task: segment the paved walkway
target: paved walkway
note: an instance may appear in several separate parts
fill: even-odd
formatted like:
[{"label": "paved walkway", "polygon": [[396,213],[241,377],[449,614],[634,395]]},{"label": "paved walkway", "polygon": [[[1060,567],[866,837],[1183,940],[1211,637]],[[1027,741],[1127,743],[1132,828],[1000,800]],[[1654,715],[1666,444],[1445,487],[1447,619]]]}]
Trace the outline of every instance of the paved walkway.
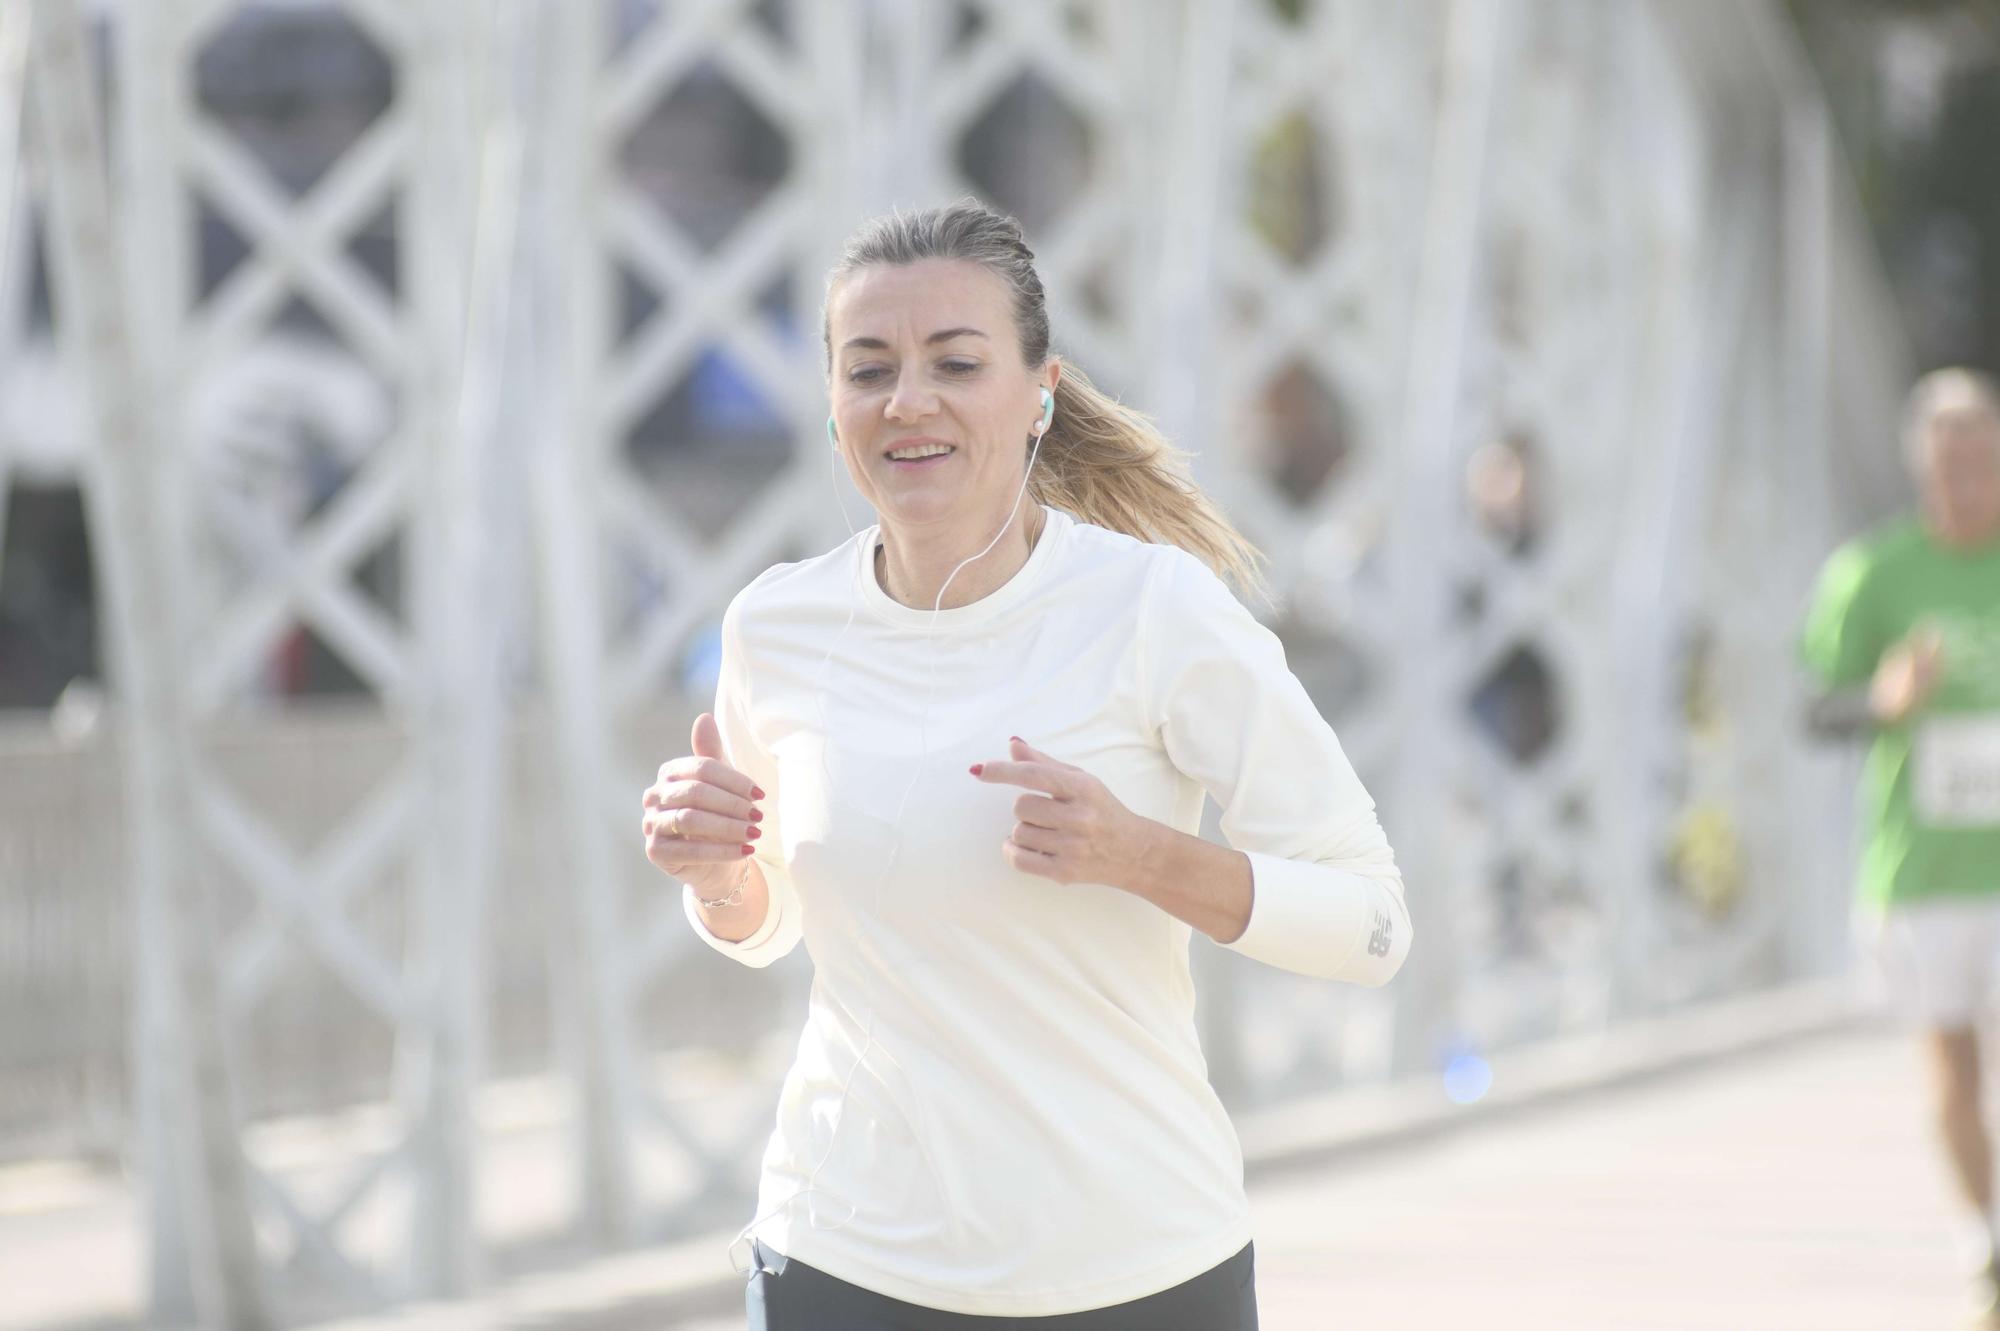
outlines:
[{"label": "paved walkway", "polygon": [[[1516,1331],[1929,1331],[1960,1326],[1949,1199],[1918,1095],[1916,1053],[1901,1037],[1852,1027],[1662,1077],[1518,1110],[1453,1132],[1253,1177],[1264,1331]],[[0,1327],[76,1327],[77,1316],[49,1316],[84,1266],[91,1285],[136,1286],[137,1238],[129,1225],[107,1229],[90,1207],[33,1208],[18,1194],[0,1215]],[[675,1327],[667,1308],[647,1295],[673,1254],[639,1252],[572,1273],[564,1305],[528,1307],[504,1295],[476,1309],[410,1310],[391,1319],[396,1331],[639,1331]],[[680,1331],[740,1329],[726,1299]],[[132,1323],[101,1313],[86,1320],[104,1328]]]},{"label": "paved walkway", "polygon": [[1899,1038],[1874,1035],[1812,1041],[1673,1079],[1627,1088],[1527,1114],[1360,1166],[1289,1176],[1256,1189],[1262,1304],[1267,1331],[1332,1331],[1336,1328],[1575,1328],[1656,1331],[1710,1328],[1738,1331],[1918,1331],[1955,1326],[1959,1299],[1945,1171],[1931,1150],[1915,1080],[1920,1065]]},{"label": "paved walkway", "polygon": [[[1596,1093],[1357,1161],[1299,1170],[1253,1184],[1263,1331],[1835,1331],[1928,1331],[1961,1326],[1945,1178],[1929,1147],[1913,1080],[1919,1064],[1900,1038],[1872,1033],[1812,1039],[1670,1078]],[[739,1318],[684,1323],[684,1331],[740,1329]]]}]

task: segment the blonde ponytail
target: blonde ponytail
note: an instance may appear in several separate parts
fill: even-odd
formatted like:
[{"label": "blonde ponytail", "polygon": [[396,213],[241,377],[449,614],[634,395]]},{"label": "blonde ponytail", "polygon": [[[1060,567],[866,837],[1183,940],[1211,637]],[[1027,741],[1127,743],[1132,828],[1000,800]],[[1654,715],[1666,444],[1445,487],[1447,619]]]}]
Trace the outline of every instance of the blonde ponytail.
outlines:
[{"label": "blonde ponytail", "polygon": [[1176,546],[1197,556],[1217,574],[1233,580],[1240,592],[1270,604],[1272,599],[1261,568],[1265,556],[1232,525],[1193,481],[1186,452],[1175,447],[1149,418],[1103,393],[1075,366],[1065,361],[1056,391],[1057,408],[1029,483],[1035,497],[1084,521],[1149,542]]}]

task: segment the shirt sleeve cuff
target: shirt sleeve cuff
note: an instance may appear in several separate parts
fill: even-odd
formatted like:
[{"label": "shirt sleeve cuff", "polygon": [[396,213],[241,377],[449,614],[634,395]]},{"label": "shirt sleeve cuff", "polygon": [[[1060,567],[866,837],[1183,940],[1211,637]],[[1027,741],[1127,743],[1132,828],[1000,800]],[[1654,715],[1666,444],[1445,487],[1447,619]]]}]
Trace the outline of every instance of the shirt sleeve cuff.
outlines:
[{"label": "shirt sleeve cuff", "polygon": [[1357,874],[1330,866],[1293,860],[1264,852],[1246,851],[1252,868],[1253,896],[1251,917],[1242,936],[1224,946],[1262,962],[1299,973],[1340,979],[1369,936],[1373,917],[1370,904],[1376,885]]},{"label": "shirt sleeve cuff", "polygon": [[697,937],[714,950],[740,963],[754,967],[767,966],[789,952],[797,940],[797,929],[788,927],[788,904],[792,894],[780,890],[776,876],[767,872],[766,879],[769,886],[769,904],[763,921],[751,935],[739,941],[725,940],[714,935],[706,926],[698,906],[695,890],[690,885],[683,884],[683,905],[686,916]]}]

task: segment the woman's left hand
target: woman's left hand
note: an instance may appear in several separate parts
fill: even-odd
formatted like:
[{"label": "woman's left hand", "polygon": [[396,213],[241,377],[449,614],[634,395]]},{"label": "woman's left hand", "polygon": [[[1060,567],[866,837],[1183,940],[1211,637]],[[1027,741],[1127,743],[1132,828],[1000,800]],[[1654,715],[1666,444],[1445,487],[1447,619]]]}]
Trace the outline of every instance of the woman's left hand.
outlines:
[{"label": "woman's left hand", "polygon": [[1076,766],[1056,760],[1013,736],[1009,747],[1012,760],[976,764],[971,774],[981,781],[1026,787],[1030,792],[1015,799],[1016,826],[1002,848],[1007,861],[1018,870],[1064,883],[1098,883],[1127,889],[1137,880],[1158,823],[1128,810],[1098,778]]}]

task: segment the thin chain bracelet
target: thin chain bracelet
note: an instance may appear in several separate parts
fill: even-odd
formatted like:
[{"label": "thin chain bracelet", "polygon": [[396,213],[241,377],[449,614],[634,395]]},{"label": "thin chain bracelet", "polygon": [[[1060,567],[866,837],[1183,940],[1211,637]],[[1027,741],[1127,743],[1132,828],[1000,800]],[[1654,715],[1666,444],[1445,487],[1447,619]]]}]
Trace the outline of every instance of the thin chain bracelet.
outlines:
[{"label": "thin chain bracelet", "polygon": [[713,900],[702,899],[697,892],[696,901],[702,908],[716,909],[741,903],[751,867],[751,860],[746,857],[737,885],[724,897]]}]

